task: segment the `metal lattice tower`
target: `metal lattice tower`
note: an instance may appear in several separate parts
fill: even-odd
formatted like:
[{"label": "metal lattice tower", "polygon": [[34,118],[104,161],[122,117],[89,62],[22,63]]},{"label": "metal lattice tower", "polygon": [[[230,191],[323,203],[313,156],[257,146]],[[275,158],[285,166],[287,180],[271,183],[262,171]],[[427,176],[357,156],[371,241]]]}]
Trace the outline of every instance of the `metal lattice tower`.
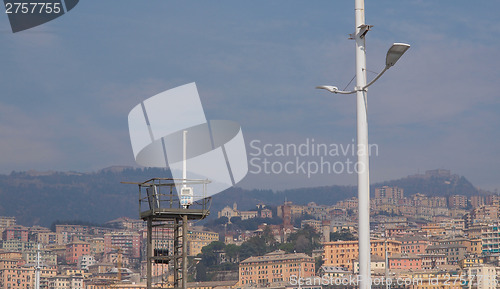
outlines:
[{"label": "metal lattice tower", "polygon": [[[139,186],[139,215],[141,219],[147,222],[146,267],[147,273],[146,277],[148,289],[157,288],[164,288],[168,280],[169,271],[173,270],[173,288],[187,288],[188,222],[204,219],[210,212],[209,208],[211,201],[210,197],[205,197],[208,180],[154,178],[141,183],[123,182],[129,184],[135,184]],[[193,188],[195,192],[193,205],[186,206],[181,205],[181,200],[177,193],[182,187],[188,185]]]}]

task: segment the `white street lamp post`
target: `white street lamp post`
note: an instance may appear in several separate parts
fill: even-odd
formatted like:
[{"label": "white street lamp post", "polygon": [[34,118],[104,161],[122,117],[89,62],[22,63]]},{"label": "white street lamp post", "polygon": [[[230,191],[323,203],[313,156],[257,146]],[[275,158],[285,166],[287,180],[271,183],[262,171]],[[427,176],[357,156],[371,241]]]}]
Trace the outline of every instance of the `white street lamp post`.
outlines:
[{"label": "white street lamp post", "polygon": [[366,90],[362,88],[366,87],[366,60],[365,37],[366,33],[361,30],[370,29],[365,24],[364,0],[355,0],[355,16],[356,30],[355,34],[356,48],[356,82],[357,132],[357,141],[358,145],[357,149],[358,161],[358,217],[359,258],[361,283],[359,285],[360,289],[371,288],[370,251],[370,222],[369,220],[370,207],[369,167],[368,136],[367,105]]},{"label": "white street lamp post", "polygon": [[408,44],[396,43],[391,47],[387,53],[386,60],[386,66],[371,82],[367,84],[366,73],[366,61],[365,36],[372,26],[365,24],[364,0],[355,0],[355,23],[356,29],[353,37],[356,43],[356,88],[352,91],[342,91],[334,86],[318,86],[319,89],[325,89],[333,93],[346,94],[356,93],[357,121],[357,154],[358,160],[357,164],[358,180],[358,199],[359,211],[358,222],[359,252],[359,273],[360,280],[359,289],[365,289],[371,288],[370,255],[370,198],[369,165],[368,129],[367,114],[367,88],[382,76],[388,69],[394,65],[397,61],[410,47]]}]

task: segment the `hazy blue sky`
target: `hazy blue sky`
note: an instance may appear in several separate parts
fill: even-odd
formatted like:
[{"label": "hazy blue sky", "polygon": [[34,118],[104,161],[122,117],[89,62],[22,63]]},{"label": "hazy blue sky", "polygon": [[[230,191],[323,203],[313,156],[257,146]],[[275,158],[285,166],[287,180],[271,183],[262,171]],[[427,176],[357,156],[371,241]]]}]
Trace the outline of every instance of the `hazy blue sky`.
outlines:
[{"label": "hazy blue sky", "polygon": [[[344,88],[354,76],[354,41],[346,39],[354,30],[354,1],[119,1],[104,0],[100,1],[82,1],[69,13],[47,24],[16,34],[11,33],[6,14],[0,18],[0,89],[0,173],[7,174],[14,170],[56,170],[93,171],[112,165],[134,165],[127,124],[127,113],[142,100],[162,91],[196,81],[208,118],[234,120],[241,124],[247,143],[299,145],[313,139],[317,143],[344,145],[352,144],[356,128],[354,96],[336,95],[314,89],[315,85],[329,84]],[[368,69],[376,73],[383,68],[386,51],[394,41],[413,45],[406,55],[369,90],[369,141],[378,146],[378,154],[371,158],[371,180],[375,182],[397,178],[434,168],[444,168],[465,176],[479,187],[492,190],[499,187],[500,101],[499,19],[500,1],[372,1],[366,0],[366,22],[375,26],[367,36]],[[308,176],[300,172],[296,174],[249,174],[241,184],[245,187],[278,188],[341,184],[355,184],[356,175],[347,173],[318,173]],[[356,158],[342,156],[327,159],[333,162]],[[248,152],[255,155],[257,150],[247,146]],[[278,156],[274,161],[283,163],[286,159]],[[319,162],[319,157],[312,156],[306,159]]]}]

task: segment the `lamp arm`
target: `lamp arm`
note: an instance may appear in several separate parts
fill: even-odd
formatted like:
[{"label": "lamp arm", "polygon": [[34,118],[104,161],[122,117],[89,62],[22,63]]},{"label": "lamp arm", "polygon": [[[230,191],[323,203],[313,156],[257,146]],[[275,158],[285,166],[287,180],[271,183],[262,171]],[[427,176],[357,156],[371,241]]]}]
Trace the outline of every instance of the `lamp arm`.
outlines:
[{"label": "lamp arm", "polygon": [[339,94],[352,94],[357,92],[356,90],[350,91],[343,91],[337,90],[339,91],[335,91],[334,93]]},{"label": "lamp arm", "polygon": [[[353,94],[357,92],[358,91],[364,91],[370,86],[378,80],[391,66],[388,65],[370,82],[366,85],[360,89],[356,88],[355,90],[349,91],[336,90],[336,88],[335,86],[335,90],[332,90],[326,89],[333,93],[338,94]],[[324,89],[324,87],[318,87],[316,88],[320,88]]]},{"label": "lamp arm", "polygon": [[374,79],[361,89],[364,90],[370,86],[378,80],[391,66],[386,66]]}]

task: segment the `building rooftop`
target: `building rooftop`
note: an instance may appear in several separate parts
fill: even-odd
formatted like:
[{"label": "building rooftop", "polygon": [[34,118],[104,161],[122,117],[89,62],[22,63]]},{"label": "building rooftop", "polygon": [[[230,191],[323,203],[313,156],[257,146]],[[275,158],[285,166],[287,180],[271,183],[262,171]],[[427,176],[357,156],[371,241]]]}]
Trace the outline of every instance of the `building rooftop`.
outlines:
[{"label": "building rooftop", "polygon": [[401,237],[395,239],[401,242],[419,241],[428,241],[428,238],[422,237],[424,236],[416,235],[411,235],[407,236]]},{"label": "building rooftop", "polygon": [[440,244],[438,245],[432,245],[427,247],[426,250],[446,249],[451,248],[468,248],[464,245],[458,244]]},{"label": "building rooftop", "polygon": [[394,255],[389,257],[389,259],[421,259],[422,257],[416,254],[409,253],[407,254],[394,254]]},{"label": "building rooftop", "polygon": [[272,252],[262,256],[253,256],[248,258],[244,260],[239,264],[242,264],[256,262],[280,261],[292,260],[301,259],[307,259],[313,262],[313,258],[303,253],[299,253],[287,254],[283,251],[282,250],[278,250],[273,252]]}]

